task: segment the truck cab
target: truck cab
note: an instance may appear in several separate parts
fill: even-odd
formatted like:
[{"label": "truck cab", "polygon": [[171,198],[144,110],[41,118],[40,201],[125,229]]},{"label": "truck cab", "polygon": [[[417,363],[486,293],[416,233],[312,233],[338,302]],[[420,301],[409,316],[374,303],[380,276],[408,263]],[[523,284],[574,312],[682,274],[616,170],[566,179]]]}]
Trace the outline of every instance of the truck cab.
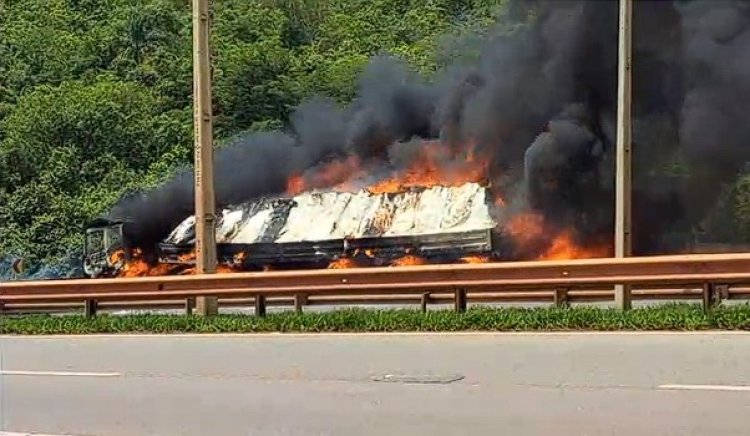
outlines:
[{"label": "truck cab", "polygon": [[130,250],[123,232],[126,223],[109,221],[101,219],[92,223],[87,227],[85,235],[83,268],[86,276],[93,278],[115,276],[130,258]]}]

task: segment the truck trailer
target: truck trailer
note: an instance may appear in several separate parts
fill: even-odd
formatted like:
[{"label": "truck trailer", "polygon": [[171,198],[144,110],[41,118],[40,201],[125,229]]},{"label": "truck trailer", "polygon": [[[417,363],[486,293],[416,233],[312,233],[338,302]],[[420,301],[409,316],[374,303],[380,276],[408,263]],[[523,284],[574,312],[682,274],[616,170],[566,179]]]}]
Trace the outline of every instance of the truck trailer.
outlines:
[{"label": "truck trailer", "polygon": [[[429,261],[454,262],[468,256],[493,256],[501,247],[496,229],[497,225],[491,214],[492,198],[487,187],[473,182],[461,186],[418,188],[396,193],[373,193],[366,190],[355,192],[307,192],[291,197],[271,197],[223,207],[217,215],[216,238],[218,262],[243,270],[260,270],[266,268],[322,268],[341,258],[355,258],[365,265],[385,265],[406,255],[414,255]],[[91,223],[86,230],[84,270],[88,277],[115,277],[131,258],[133,252],[148,248],[134,246],[128,232],[133,224],[126,221],[113,221],[102,218]],[[159,263],[191,265],[195,242],[195,216],[188,216],[154,247],[149,247]]]}]

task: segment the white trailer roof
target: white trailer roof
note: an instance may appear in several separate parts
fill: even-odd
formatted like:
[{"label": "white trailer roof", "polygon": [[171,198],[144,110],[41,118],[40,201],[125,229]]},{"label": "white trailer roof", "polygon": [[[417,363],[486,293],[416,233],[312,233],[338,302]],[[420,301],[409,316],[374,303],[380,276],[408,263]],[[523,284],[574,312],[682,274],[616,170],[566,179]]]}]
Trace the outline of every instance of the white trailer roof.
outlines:
[{"label": "white trailer roof", "polygon": [[[475,183],[469,183],[458,187],[437,187],[394,194],[374,194],[364,190],[355,193],[335,192],[306,192],[289,199],[266,199],[226,208],[221,211],[217,225],[217,243],[250,244],[260,242],[296,242],[362,238],[367,237],[410,236],[473,231],[494,228],[496,224],[490,214],[487,188]],[[181,245],[193,243],[195,218],[191,216],[181,223],[163,242],[169,244]]]}]

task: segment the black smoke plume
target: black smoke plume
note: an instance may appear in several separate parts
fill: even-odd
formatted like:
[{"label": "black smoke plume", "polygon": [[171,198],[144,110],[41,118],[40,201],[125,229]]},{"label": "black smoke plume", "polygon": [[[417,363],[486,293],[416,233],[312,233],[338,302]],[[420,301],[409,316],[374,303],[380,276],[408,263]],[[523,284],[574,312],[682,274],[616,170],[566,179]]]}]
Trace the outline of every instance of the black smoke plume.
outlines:
[{"label": "black smoke plume", "polygon": [[[480,54],[475,60],[456,52],[446,58],[457,59],[429,82],[414,74],[398,60],[385,56],[374,57],[359,80],[357,98],[343,110],[324,98],[316,98],[301,105],[291,117],[288,132],[241,135],[216,153],[216,192],[218,206],[284,192],[287,178],[333,159],[351,155],[387,166],[406,165],[418,139],[439,139],[448,144],[473,143],[490,158],[493,186],[513,201],[508,210],[533,210],[560,228],[574,228],[580,241],[611,241],[614,203],[614,157],[617,68],[617,1],[530,0],[513,2],[499,25],[476,44],[477,38],[455,41],[462,51]],[[750,12],[747,1],[692,0],[673,1],[635,1],[634,20],[634,251],[641,254],[685,248],[687,237],[670,246],[668,235],[694,227],[712,206],[723,184],[732,180],[748,159],[750,124],[745,120],[750,94]],[[134,243],[148,249],[193,211],[192,173],[188,171],[152,191],[123,199],[110,213],[109,218],[130,220],[135,226]],[[668,170],[677,163],[687,167],[690,177],[676,175]],[[509,21],[523,23],[508,33]]]}]

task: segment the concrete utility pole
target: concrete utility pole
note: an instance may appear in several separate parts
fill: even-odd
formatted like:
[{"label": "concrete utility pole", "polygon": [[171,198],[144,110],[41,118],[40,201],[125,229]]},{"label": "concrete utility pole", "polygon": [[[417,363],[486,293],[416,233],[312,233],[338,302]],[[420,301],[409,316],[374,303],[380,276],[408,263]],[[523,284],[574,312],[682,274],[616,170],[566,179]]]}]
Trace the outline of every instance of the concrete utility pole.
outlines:
[{"label": "concrete utility pole", "polygon": [[[632,77],[632,0],[619,0],[619,39],[618,62],[618,99],[617,122],[616,179],[615,249],[615,257],[619,258],[631,256],[631,138],[632,132],[631,117],[632,95],[631,91]],[[629,286],[617,285],[615,289],[615,301],[618,308],[626,310],[631,308],[631,290]]]},{"label": "concrete utility pole", "polygon": [[[209,39],[210,32],[209,11],[209,0],[192,0],[193,16],[193,62],[194,106],[195,196],[196,238],[195,249],[197,274],[215,274],[217,261],[215,237],[215,206],[213,156],[212,109],[211,84],[210,48]],[[197,312],[202,315],[218,314],[218,302],[216,297],[197,297],[196,304]]]}]

